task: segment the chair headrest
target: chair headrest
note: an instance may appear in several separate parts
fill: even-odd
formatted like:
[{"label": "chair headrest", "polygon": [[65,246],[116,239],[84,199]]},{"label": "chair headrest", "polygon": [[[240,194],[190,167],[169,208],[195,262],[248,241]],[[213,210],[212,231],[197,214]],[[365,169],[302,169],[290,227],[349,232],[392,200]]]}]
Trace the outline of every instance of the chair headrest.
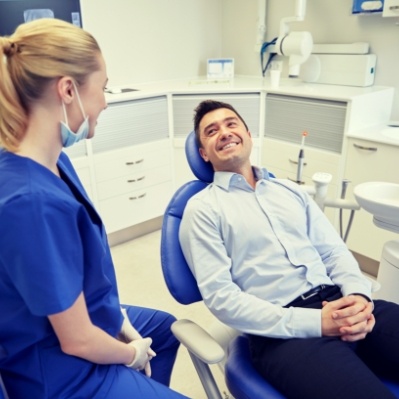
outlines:
[{"label": "chair headrest", "polygon": [[187,137],[185,145],[186,158],[193,173],[199,180],[209,183],[213,182],[214,172],[213,168],[210,162],[205,162],[199,153],[199,149],[195,139],[195,131],[191,131]]}]

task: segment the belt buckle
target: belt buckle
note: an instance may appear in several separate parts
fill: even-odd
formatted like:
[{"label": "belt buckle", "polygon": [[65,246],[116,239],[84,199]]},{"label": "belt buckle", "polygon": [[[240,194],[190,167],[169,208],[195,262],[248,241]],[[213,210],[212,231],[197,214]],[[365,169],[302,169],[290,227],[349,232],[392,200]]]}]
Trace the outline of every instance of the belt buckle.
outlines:
[{"label": "belt buckle", "polygon": [[301,297],[304,301],[307,299],[312,298],[312,296],[314,296],[320,291],[314,291],[307,295],[306,294],[302,294]]},{"label": "belt buckle", "polygon": [[325,287],[325,285],[321,285],[317,287],[316,286],[313,290],[309,290],[311,291],[307,293],[301,295],[302,300],[306,300],[314,296],[324,289]]}]

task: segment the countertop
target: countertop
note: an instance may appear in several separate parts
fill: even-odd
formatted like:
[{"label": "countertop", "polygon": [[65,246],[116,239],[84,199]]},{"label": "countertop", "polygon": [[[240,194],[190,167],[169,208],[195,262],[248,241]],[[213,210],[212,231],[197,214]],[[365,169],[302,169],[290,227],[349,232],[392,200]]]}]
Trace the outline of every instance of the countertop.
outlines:
[{"label": "countertop", "polygon": [[281,78],[279,87],[275,88],[271,87],[269,78],[245,76],[238,76],[231,80],[209,80],[205,77],[200,77],[189,79],[173,80],[134,84],[128,84],[110,88],[108,89],[133,89],[134,91],[123,93],[107,93],[106,96],[109,103],[117,102],[168,94],[185,94],[208,93],[246,93],[263,92],[315,98],[331,99],[337,101],[348,101],[352,98],[357,96],[384,90],[393,90],[393,88],[384,86],[377,86],[361,87],[330,85],[310,83],[305,83],[298,79]]},{"label": "countertop", "polygon": [[[399,126],[379,125],[368,127],[368,128],[356,131],[352,131],[347,133],[347,137],[355,138],[369,141],[379,143],[391,145],[399,147]],[[393,122],[392,124],[399,125],[399,122]]]}]

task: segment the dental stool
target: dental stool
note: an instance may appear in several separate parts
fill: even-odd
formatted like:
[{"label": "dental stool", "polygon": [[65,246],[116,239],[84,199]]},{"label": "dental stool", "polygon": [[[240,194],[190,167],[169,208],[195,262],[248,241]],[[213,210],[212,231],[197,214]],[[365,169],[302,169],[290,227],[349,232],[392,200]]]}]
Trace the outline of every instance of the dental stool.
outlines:
[{"label": "dental stool", "polygon": [[[229,342],[226,351],[216,339],[194,322],[183,319],[175,322],[172,326],[172,330],[177,339],[187,348],[208,398],[213,399],[223,399],[208,365],[224,363],[224,371],[226,384],[231,394],[237,399],[286,399],[253,368],[250,358],[248,338],[244,335],[232,334],[228,337]],[[179,229],[181,220],[187,201],[195,194],[203,189],[213,181],[213,170],[210,164],[203,161],[196,145],[194,132],[190,132],[186,140],[186,156],[191,169],[198,180],[191,181],[183,185],[174,195],[170,201],[164,215],[161,236],[161,265],[166,284],[172,296],[181,304],[188,305],[202,300],[196,281],[186,262],[180,246],[179,237]],[[399,384],[386,382],[389,389],[399,398]]]}]

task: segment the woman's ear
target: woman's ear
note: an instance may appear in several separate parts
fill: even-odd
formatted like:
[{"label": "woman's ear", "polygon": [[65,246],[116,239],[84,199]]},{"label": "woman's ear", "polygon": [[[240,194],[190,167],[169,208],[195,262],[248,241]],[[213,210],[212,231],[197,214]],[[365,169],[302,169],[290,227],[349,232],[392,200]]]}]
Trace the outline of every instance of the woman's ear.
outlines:
[{"label": "woman's ear", "polygon": [[59,79],[57,85],[57,92],[64,104],[70,104],[72,101],[74,97],[74,88],[73,81],[71,77],[66,76]]}]

